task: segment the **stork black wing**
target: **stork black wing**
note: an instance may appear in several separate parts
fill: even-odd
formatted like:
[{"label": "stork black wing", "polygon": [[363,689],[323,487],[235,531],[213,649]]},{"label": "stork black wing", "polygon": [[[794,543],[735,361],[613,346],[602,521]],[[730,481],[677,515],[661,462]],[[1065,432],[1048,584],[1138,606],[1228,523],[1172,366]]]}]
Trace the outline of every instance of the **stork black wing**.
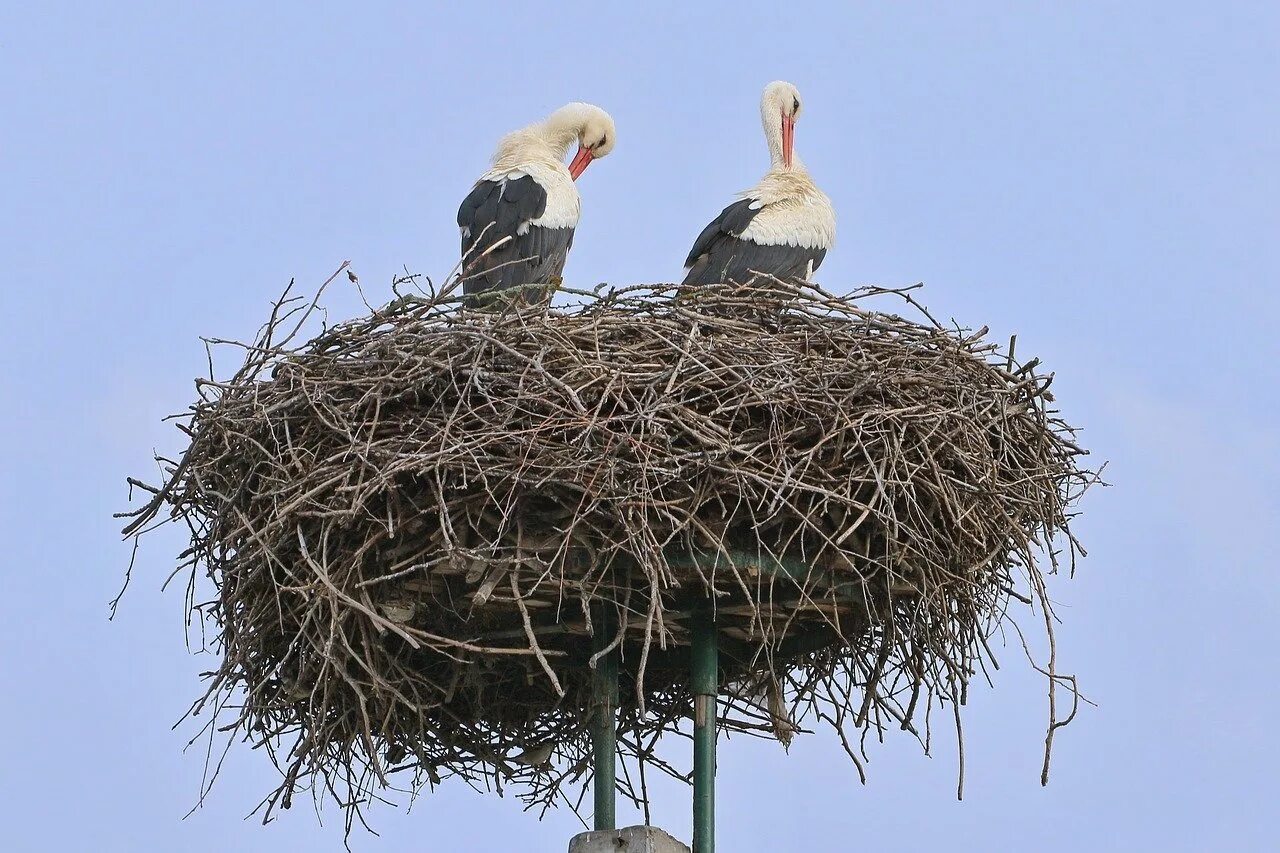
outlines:
[{"label": "stork black wing", "polygon": [[753,199],[742,199],[729,205],[704,228],[697,238],[685,262],[686,268],[694,267],[700,258],[709,252],[716,242],[727,237],[735,238],[740,236],[758,213],[759,209],[752,209]]},{"label": "stork black wing", "polygon": [[462,235],[464,293],[472,294],[524,284],[545,282],[562,271],[573,234],[573,228],[549,229],[528,224],[543,214],[547,204],[547,191],[528,175],[515,179],[481,180],[460,205],[457,219]]},{"label": "stork black wing", "polygon": [[818,268],[826,254],[826,248],[809,248],[784,244],[762,244],[740,237],[760,210],[752,207],[752,199],[743,199],[728,206],[699,235],[686,261],[687,272],[683,285],[699,285],[724,282],[746,283],[755,273],[771,275],[784,279],[804,276]]}]

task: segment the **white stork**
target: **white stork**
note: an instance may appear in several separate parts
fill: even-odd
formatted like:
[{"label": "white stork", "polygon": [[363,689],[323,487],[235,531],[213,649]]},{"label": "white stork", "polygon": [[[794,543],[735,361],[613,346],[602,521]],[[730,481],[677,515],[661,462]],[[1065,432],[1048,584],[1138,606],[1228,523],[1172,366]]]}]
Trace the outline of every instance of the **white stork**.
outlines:
[{"label": "white stork", "polygon": [[[592,161],[608,155],[615,145],[616,133],[613,119],[603,110],[591,104],[571,103],[555,111],[544,120],[506,135],[499,144],[490,169],[481,176],[458,210],[457,222],[461,230],[463,293],[470,295],[527,284],[556,284],[562,272],[580,214],[580,198],[574,182]],[[563,160],[574,141],[580,144],[576,155],[567,167]],[[550,299],[550,287],[543,298]]]},{"label": "white stork", "polygon": [[761,101],[761,117],[772,166],[756,186],[740,195],[740,199],[724,209],[698,236],[686,261],[684,286],[725,282],[746,283],[756,272],[784,279],[809,277],[821,264],[835,237],[835,215],[829,199],[815,184],[794,151],[794,125],[801,111],[801,96],[793,84],[775,80],[764,89]]}]

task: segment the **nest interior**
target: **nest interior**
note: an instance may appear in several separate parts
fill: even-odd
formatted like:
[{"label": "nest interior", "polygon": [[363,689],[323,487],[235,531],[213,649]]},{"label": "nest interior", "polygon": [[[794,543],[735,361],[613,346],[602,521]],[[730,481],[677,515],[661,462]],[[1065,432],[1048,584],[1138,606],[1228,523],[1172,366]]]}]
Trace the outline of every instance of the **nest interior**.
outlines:
[{"label": "nest interior", "polygon": [[[860,734],[901,727],[924,741],[918,722],[933,706],[962,704],[968,684],[992,654],[987,638],[1017,609],[1053,631],[1043,578],[1078,549],[1068,529],[1072,503],[1092,480],[1072,430],[1052,408],[1051,379],[973,332],[936,324],[908,292],[867,290],[842,298],[808,285],[767,282],[678,294],[669,285],[600,291],[568,308],[462,308],[449,290],[408,297],[307,338],[317,302],[283,297],[233,377],[199,380],[200,399],[185,417],[189,444],[125,532],[134,537],[169,519],[188,526],[189,604],[206,625],[221,661],[194,710],[214,706],[215,728],[265,744],[282,771],[281,785],[264,800],[267,815],[309,784],[355,814],[387,785],[413,790],[457,775],[477,785],[514,785],[531,804],[576,803],[565,787],[589,779],[592,672],[601,652],[620,656],[619,735],[623,793],[645,802],[645,767],[685,776],[654,753],[660,735],[678,730],[689,713],[689,614],[711,607],[721,636],[722,727],[789,739],[812,721],[830,724],[861,773]],[[872,298],[893,299],[912,319],[868,307]]]}]

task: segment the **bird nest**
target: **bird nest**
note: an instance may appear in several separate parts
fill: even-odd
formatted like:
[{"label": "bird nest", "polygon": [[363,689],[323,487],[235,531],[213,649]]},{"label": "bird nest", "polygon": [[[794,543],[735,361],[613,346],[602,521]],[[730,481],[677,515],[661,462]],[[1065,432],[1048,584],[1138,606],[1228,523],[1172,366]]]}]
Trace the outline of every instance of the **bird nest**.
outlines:
[{"label": "bird nest", "polygon": [[[183,429],[191,443],[154,488],[127,529],[135,537],[165,520],[181,520],[191,532],[179,569],[190,571],[189,602],[221,660],[193,713],[214,709],[209,727],[266,746],[283,775],[263,804],[267,817],[302,789],[336,798],[350,821],[388,788],[415,791],[454,775],[483,787],[511,785],[532,805],[566,801],[589,779],[593,671],[606,651],[620,657],[619,736],[623,793],[646,803],[645,768],[686,776],[654,752],[659,735],[680,730],[690,713],[690,614],[711,607],[720,633],[721,729],[789,738],[813,722],[830,723],[861,774],[865,736],[900,727],[926,743],[930,709],[962,705],[970,680],[992,660],[988,637],[1019,611],[1052,636],[1053,617],[1043,581],[1080,550],[1067,530],[1073,502],[1092,480],[1070,427],[1053,412],[1049,378],[973,332],[940,326],[904,291],[865,290],[847,298],[773,280],[746,287],[711,286],[677,296],[672,286],[602,289],[564,310],[516,306],[471,311],[448,292],[406,297],[302,341],[317,302],[283,297],[234,376],[198,381],[200,394]],[[1054,687],[1073,684],[1050,661],[1036,665]],[[909,318],[868,308],[871,298],[895,299]],[[198,604],[203,574],[212,580],[212,600]],[[1065,720],[1051,709],[1049,735]]]}]

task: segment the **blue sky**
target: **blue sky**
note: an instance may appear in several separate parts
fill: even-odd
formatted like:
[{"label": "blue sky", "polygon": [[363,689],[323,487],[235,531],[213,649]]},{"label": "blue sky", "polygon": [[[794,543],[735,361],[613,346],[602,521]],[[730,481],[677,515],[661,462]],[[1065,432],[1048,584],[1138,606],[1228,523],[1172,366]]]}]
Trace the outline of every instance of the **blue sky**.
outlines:
[{"label": "blue sky", "polygon": [[[576,98],[601,103],[618,120],[618,149],[583,178],[584,216],[565,277],[573,285],[671,280],[700,227],[768,165],[755,106],[764,82],[791,79],[807,98],[796,146],[837,207],[840,235],[818,278],[830,289],[923,282],[933,312],[1008,338],[1056,372],[1058,399],[1115,484],[1088,496],[1078,531],[1091,551],[1076,578],[1051,587],[1063,615],[1059,654],[1097,704],[1060,735],[1051,786],[1036,781],[1044,717],[1042,687],[1008,647],[996,690],[978,689],[968,710],[966,801],[954,801],[955,751],[941,735],[931,759],[903,738],[875,747],[864,788],[830,736],[799,739],[788,756],[775,744],[732,741],[721,751],[720,835],[722,850],[846,849],[1253,850],[1273,844],[1276,655],[1277,462],[1280,138],[1280,7],[1269,3],[649,3],[636,10],[600,2],[508,5],[354,4],[31,4],[0,9],[0,304],[3,318],[0,633],[6,848],[18,850],[341,850],[341,819],[331,808],[322,827],[305,803],[268,828],[244,818],[275,779],[263,755],[237,748],[205,807],[182,819],[198,797],[203,751],[180,751],[195,729],[172,730],[212,662],[185,651],[181,591],[158,591],[180,543],[175,531],[146,544],[119,619],[105,619],[129,552],[109,514],[125,506],[124,476],[148,472],[151,449],[178,450],[179,435],[159,418],[186,406],[205,359],[198,335],[248,336],[289,277],[311,288],[348,257],[372,294],[404,267],[439,277],[456,261],[455,209],[501,133]],[[563,849],[577,823],[565,810],[538,821],[517,805],[454,785],[419,800],[412,810],[374,813],[382,838],[356,837],[357,850]],[[687,793],[664,787],[654,805],[655,822],[688,837]],[[342,288],[328,302],[337,317],[360,310],[357,294]]]}]

